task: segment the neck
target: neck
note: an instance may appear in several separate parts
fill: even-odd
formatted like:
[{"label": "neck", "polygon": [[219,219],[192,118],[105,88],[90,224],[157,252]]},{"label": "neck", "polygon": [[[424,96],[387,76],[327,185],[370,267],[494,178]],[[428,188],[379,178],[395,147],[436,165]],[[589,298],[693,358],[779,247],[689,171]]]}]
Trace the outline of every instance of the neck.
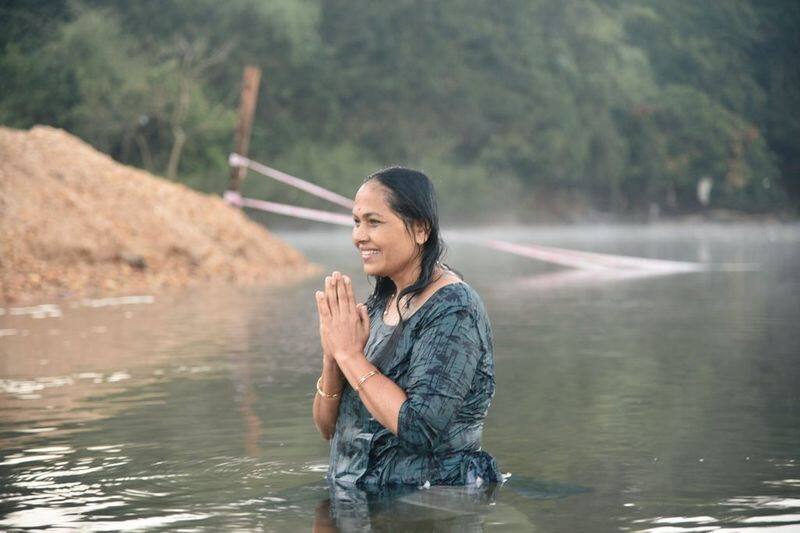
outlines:
[{"label": "neck", "polygon": [[[418,263],[411,275],[391,276],[390,277],[395,284],[396,289],[392,300],[396,303],[396,299],[402,290],[414,283],[419,277],[421,271],[421,267]],[[443,269],[439,267],[437,262],[437,266],[434,267],[433,280],[437,279],[437,275],[442,273]],[[384,311],[384,316],[388,315],[390,308],[394,308],[395,304],[394,302],[389,305],[387,305]],[[413,312],[413,305],[412,305],[409,312]],[[404,301],[408,301],[407,295]],[[405,316],[405,312],[401,315]]]},{"label": "neck", "polygon": [[[412,268],[405,269],[404,271],[399,274],[390,276],[396,287],[395,293],[395,297],[406,288],[414,283],[419,279],[421,272],[421,265],[419,261],[417,261]],[[438,265],[434,267],[433,278],[435,280],[438,274],[441,273],[441,269]]]},{"label": "neck", "polygon": [[414,283],[418,279],[421,272],[420,266],[418,263],[407,269],[402,272],[395,275],[390,276],[396,287],[395,295],[399,295],[403,290]]}]

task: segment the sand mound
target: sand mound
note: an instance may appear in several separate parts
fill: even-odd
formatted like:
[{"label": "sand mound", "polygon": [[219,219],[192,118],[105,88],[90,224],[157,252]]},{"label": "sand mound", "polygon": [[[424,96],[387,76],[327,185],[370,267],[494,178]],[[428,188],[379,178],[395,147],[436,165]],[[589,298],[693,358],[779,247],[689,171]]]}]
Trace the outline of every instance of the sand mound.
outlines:
[{"label": "sand mound", "polygon": [[38,125],[27,132],[0,127],[0,302],[22,302],[58,296],[67,297],[113,295],[220,282],[244,284],[274,284],[294,281],[320,271],[298,252],[216,196],[207,195],[119,163],[63,130]]}]

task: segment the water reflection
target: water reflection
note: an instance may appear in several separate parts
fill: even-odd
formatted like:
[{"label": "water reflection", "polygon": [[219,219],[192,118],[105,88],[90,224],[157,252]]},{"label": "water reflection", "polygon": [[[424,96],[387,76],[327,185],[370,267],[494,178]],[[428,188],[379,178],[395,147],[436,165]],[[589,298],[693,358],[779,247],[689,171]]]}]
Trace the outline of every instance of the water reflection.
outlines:
[{"label": "water reflection", "polygon": [[502,486],[493,483],[482,487],[431,486],[421,487],[394,487],[365,491],[356,488],[327,483],[312,485],[299,490],[312,494],[323,488],[328,491],[328,497],[317,502],[315,509],[313,532],[424,530],[433,528],[454,531],[481,531],[499,528],[524,531],[531,531],[535,529],[526,516],[513,508],[497,501]]}]

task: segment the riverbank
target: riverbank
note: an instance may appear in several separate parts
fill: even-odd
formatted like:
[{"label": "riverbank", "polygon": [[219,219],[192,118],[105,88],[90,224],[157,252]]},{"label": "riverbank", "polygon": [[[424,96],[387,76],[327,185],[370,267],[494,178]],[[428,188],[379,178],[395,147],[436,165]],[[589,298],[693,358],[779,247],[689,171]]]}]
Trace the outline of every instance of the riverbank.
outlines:
[{"label": "riverbank", "polygon": [[309,262],[306,257],[218,197],[202,193],[117,162],[76,137],[60,129],[37,125],[29,131],[0,128],[0,304],[19,304],[39,302],[52,298],[109,297],[187,288],[200,284],[271,285],[292,283],[322,271],[319,267]]}]

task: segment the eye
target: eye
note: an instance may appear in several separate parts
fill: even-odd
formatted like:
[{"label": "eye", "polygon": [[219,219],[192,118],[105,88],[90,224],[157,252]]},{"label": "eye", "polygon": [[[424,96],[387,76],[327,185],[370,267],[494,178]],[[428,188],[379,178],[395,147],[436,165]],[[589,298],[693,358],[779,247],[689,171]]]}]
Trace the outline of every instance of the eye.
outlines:
[{"label": "eye", "polygon": [[[376,219],[370,218],[364,220],[369,226],[370,227],[376,227],[384,222],[381,221]],[[362,221],[357,218],[354,217],[353,220],[354,228],[358,227]]]}]

